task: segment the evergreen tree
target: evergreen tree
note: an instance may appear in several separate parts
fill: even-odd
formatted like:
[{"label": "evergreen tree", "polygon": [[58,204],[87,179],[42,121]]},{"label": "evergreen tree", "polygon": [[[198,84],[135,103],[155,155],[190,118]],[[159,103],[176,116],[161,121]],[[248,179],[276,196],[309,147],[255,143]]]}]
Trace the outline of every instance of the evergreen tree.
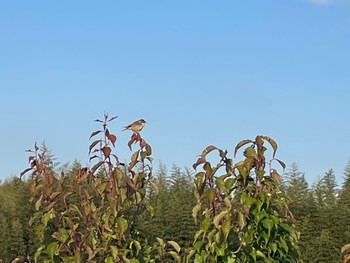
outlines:
[{"label": "evergreen tree", "polygon": [[308,214],[309,208],[309,204],[305,201],[308,201],[309,197],[308,183],[305,178],[305,174],[299,171],[299,169],[296,163],[292,163],[288,172],[284,174],[283,180],[284,184],[283,186],[288,196],[291,200],[290,208],[294,215],[297,220],[301,220]]},{"label": "evergreen tree", "polygon": [[169,200],[171,207],[169,211],[169,224],[168,229],[169,233],[173,240],[177,241],[181,246],[189,245],[190,244],[195,231],[195,227],[194,220],[192,216],[192,209],[194,205],[193,180],[192,175],[189,169],[185,169],[183,172],[180,167],[176,165],[173,165],[170,176],[171,185],[169,191]]},{"label": "evergreen tree", "polygon": [[324,191],[324,201],[323,199],[324,205],[326,205],[327,207],[331,207],[335,205],[336,199],[336,185],[337,187],[335,175],[332,169],[329,169],[325,174],[322,179],[322,183]]}]

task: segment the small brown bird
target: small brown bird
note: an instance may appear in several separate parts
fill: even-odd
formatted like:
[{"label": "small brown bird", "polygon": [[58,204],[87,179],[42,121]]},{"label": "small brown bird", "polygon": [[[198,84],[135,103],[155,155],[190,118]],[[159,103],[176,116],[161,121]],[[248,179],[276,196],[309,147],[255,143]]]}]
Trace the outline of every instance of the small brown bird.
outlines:
[{"label": "small brown bird", "polygon": [[126,126],[125,126],[123,130],[130,130],[134,132],[135,133],[139,133],[143,128],[146,122],[144,119],[139,119],[141,120],[138,120]]}]

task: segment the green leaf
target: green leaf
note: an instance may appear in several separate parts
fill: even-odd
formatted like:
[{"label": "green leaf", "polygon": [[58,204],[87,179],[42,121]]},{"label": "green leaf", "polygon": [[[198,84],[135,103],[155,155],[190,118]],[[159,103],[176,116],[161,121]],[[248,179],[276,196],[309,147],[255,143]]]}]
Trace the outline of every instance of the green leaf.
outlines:
[{"label": "green leaf", "polygon": [[203,230],[201,231],[206,232],[208,229],[211,223],[211,221],[209,217],[205,218],[201,223],[200,230]]},{"label": "green leaf", "polygon": [[145,205],[146,209],[152,218],[154,215],[154,210],[153,206],[152,206],[148,204]]},{"label": "green leaf", "polygon": [[223,211],[221,212],[217,215],[214,217],[213,222],[213,223],[217,229],[219,226],[220,222],[225,215],[226,213],[227,215],[227,211]]},{"label": "green leaf", "polygon": [[128,223],[126,219],[122,217],[119,217],[117,220],[117,224],[120,230],[120,233],[124,233],[127,229],[128,227]]},{"label": "green leaf", "polygon": [[[201,229],[202,230],[197,231],[194,236],[194,242],[196,242],[199,237],[205,232]],[[210,225],[210,221],[209,219],[209,223]]]},{"label": "green leaf", "polygon": [[273,242],[270,242],[268,246],[271,250],[274,254],[277,250],[277,244]]},{"label": "green leaf", "polygon": [[43,199],[43,195],[41,195],[39,199],[36,201],[35,205],[35,209],[38,211],[41,205],[42,199]]},{"label": "green leaf", "polygon": [[80,248],[78,248],[75,250],[74,257],[74,262],[76,263],[80,263],[81,261],[81,255]]},{"label": "green leaf", "polygon": [[156,237],[157,242],[162,246],[164,245],[164,240],[158,237]]},{"label": "green leaf", "polygon": [[225,239],[224,241],[226,242],[228,236],[231,230],[231,223],[230,216],[231,215],[227,214],[224,219],[224,221],[222,225],[222,229],[221,229]]},{"label": "green leaf", "polygon": [[201,210],[201,203],[199,203],[193,207],[192,211],[192,215],[196,222],[197,217],[197,213]]},{"label": "green leaf", "polygon": [[172,251],[168,252],[169,254],[170,255],[178,262],[182,261],[181,260],[179,254],[178,255],[175,251]]},{"label": "green leaf", "polygon": [[54,257],[56,255],[58,255],[58,248],[59,246],[57,242],[54,242],[50,243],[47,247],[47,252],[49,256],[51,259],[52,261]]},{"label": "green leaf", "polygon": [[262,251],[258,250],[257,249],[256,254],[259,258],[260,257],[265,258],[266,257],[263,253]]},{"label": "green leaf", "polygon": [[153,181],[149,180],[149,182],[151,186],[155,191],[158,196],[159,191],[157,186]]},{"label": "green leaf", "polygon": [[252,147],[248,147],[244,150],[243,155],[246,157],[253,157],[255,160],[257,157],[257,155],[254,148]]},{"label": "green leaf", "polygon": [[173,241],[168,241],[167,243],[171,245],[176,251],[178,254],[180,252],[181,248],[177,242]]},{"label": "green leaf", "polygon": [[110,247],[112,256],[113,256],[113,259],[116,259],[118,255],[119,251],[118,253],[118,249],[115,245],[111,245]]},{"label": "green leaf", "polygon": [[233,178],[228,178],[225,182],[225,186],[227,190],[227,191],[231,190],[232,187],[235,182],[235,179]]},{"label": "green leaf", "polygon": [[134,243],[136,250],[136,254],[140,254],[139,253],[141,249],[141,246],[139,241],[135,240],[134,239]]},{"label": "green leaf", "polygon": [[53,214],[52,211],[50,211],[44,214],[43,215],[41,219],[41,222],[45,225],[43,226],[47,226],[48,221],[52,218],[53,218]]},{"label": "green leaf", "polygon": [[294,230],[294,228],[290,225],[283,223],[279,225],[289,233],[292,233]]},{"label": "green leaf", "polygon": [[212,202],[214,200],[216,189],[214,188],[208,188],[210,189],[206,190],[205,194],[209,201],[210,202]]},{"label": "green leaf", "polygon": [[114,263],[114,261],[113,257],[107,257],[104,262],[107,263]]}]

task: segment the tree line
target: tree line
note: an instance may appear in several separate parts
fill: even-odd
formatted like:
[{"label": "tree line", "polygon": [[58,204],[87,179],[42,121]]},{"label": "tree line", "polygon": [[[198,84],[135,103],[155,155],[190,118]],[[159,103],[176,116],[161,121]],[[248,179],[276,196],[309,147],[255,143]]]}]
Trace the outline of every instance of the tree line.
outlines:
[{"label": "tree line", "polygon": [[[299,248],[302,260],[306,262],[341,262],[340,248],[345,244],[350,243],[350,161],[344,169],[344,180],[341,187],[337,187],[336,178],[332,169],[328,170],[323,176],[310,186],[307,181],[304,173],[299,170],[297,164],[292,164],[282,177],[282,188],[290,198],[289,206],[295,218],[297,231],[300,232]],[[169,170],[164,164],[160,164],[154,175],[154,183],[158,189],[158,193],[150,189],[146,199],[152,206],[154,210],[153,216],[144,213],[138,222],[138,229],[151,240],[156,240],[157,237],[162,237],[167,240],[176,240],[180,246],[189,246],[197,228],[192,215],[195,204],[193,178],[194,173],[192,169],[180,167],[174,164]],[[38,248],[38,238],[33,227],[29,225],[30,218],[33,216],[34,210],[33,204],[29,202],[31,197],[29,191],[30,179],[22,180],[17,177],[13,177],[1,182],[0,188],[0,259],[4,262],[10,262],[16,258],[21,262],[28,262],[33,256]],[[81,164],[77,161],[65,168],[67,173],[74,177],[81,168]],[[47,161],[51,166],[52,171],[58,176],[61,168],[54,164],[54,159],[52,155]]]}]

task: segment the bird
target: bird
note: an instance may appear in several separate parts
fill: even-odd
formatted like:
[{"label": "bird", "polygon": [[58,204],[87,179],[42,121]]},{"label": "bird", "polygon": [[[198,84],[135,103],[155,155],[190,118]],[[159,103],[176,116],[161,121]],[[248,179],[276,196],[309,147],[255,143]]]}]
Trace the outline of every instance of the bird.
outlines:
[{"label": "bird", "polygon": [[125,125],[123,131],[126,130],[130,130],[134,132],[135,133],[139,133],[143,128],[146,122],[144,119],[140,119],[140,120],[135,121],[132,123],[126,126]]}]

